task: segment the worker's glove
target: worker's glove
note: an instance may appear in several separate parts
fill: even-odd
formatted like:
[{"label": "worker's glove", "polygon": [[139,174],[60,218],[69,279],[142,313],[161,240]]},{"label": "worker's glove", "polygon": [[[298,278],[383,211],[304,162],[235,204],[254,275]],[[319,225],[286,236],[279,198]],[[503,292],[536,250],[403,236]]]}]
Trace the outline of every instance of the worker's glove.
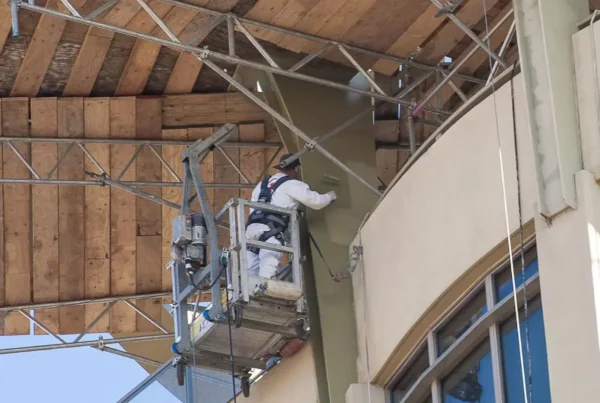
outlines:
[{"label": "worker's glove", "polygon": [[335,192],[336,191],[330,191],[327,193],[331,198],[332,202],[337,200],[337,196]]}]

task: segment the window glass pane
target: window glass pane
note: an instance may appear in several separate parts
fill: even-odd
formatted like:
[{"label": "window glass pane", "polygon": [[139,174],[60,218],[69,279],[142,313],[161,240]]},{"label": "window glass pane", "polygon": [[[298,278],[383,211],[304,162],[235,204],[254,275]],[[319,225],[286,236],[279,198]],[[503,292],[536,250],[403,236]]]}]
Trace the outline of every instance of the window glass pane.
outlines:
[{"label": "window glass pane", "polygon": [[[512,284],[512,279],[510,266],[508,266],[495,276],[494,280],[496,291],[496,301],[500,301],[512,293],[513,289]],[[526,280],[538,273],[538,262],[535,248],[532,248],[531,250],[525,253],[525,273]],[[521,260],[519,256],[515,262],[515,281],[518,288],[523,283],[523,279],[521,267]]]},{"label": "window glass pane", "polygon": [[445,351],[463,334],[483,315],[487,312],[485,291],[482,289],[458,311],[458,313],[449,320],[441,329],[437,331],[438,349],[438,354],[440,355]]},{"label": "window glass pane", "polygon": [[486,340],[447,376],[442,383],[443,403],[460,403],[464,402],[481,403],[495,403],[491,355],[490,351],[489,340]]},{"label": "window glass pane", "polygon": [[415,359],[408,367],[392,391],[392,402],[395,403],[400,402],[402,399],[415,383],[422,374],[429,366],[429,359],[428,350],[425,346],[422,351],[417,355]]},{"label": "window glass pane", "polygon": [[[528,320],[530,347],[531,369],[532,378],[531,383],[531,390],[534,402],[551,402],[549,383],[548,366],[546,349],[545,332],[543,318],[543,312],[540,297],[529,302],[528,311]],[[518,339],[515,317],[513,317],[501,325],[501,342],[506,403],[520,403],[524,402],[522,377]],[[521,332],[523,343],[525,367],[526,378],[529,372],[529,365],[526,347],[526,329],[524,311],[520,310]]]}]

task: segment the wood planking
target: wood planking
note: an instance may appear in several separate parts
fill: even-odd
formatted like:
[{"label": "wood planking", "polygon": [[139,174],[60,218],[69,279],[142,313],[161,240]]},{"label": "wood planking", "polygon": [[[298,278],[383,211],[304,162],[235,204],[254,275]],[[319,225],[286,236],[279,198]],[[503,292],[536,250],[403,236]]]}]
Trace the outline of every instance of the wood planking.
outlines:
[{"label": "wood planking", "polygon": [[[111,237],[111,294],[116,295],[126,295],[135,294],[136,290],[136,197],[131,193],[112,187],[110,193],[111,215],[110,219]],[[136,99],[132,97],[125,97],[121,98],[110,98],[110,138],[134,138],[136,131]],[[112,333],[125,332],[132,332],[136,330],[136,312],[122,302],[118,302],[111,310],[110,329]],[[135,145],[110,145],[111,171],[112,177],[117,179],[135,152]],[[136,164],[132,164],[120,179],[126,181],[136,180]]]},{"label": "wood planking", "polygon": [[[32,97],[36,96],[41,86],[67,22],[66,20],[56,18],[49,15],[42,15],[36,28],[10,94],[12,96],[27,96]],[[57,0],[49,0],[46,6],[46,8],[68,13],[68,10]],[[76,9],[80,9],[86,2],[86,0],[72,0],[71,3]]]},{"label": "wood planking", "polygon": [[[188,52],[180,53],[167,83],[164,94],[182,94],[191,93],[202,68],[203,64],[196,56]],[[216,18],[199,12],[180,33],[179,38],[182,42],[197,46],[210,34],[206,33],[202,36],[198,36],[198,32],[211,23]],[[205,0],[201,0],[194,3],[201,6],[206,6],[211,9],[225,12],[229,11],[237,4],[238,0],[213,0],[209,1]]]},{"label": "wood planking", "polygon": [[[54,302],[59,300],[59,250],[58,239],[59,235],[58,214],[58,187],[54,185],[32,185],[33,258],[32,271],[33,303]],[[30,100],[31,118],[31,137],[57,137],[58,133],[57,98],[35,98]],[[35,143],[31,145],[32,161],[32,167],[43,177],[51,170],[58,160],[58,145],[50,143]],[[59,314],[58,309],[35,310],[35,317],[53,332],[59,332]],[[35,334],[47,334],[36,325]],[[56,178],[56,172],[51,178]]]},{"label": "wood planking", "polygon": [[[22,304],[31,302],[31,283],[32,261],[31,236],[31,185],[15,184],[5,184],[3,189],[4,201],[4,254],[5,276],[5,305],[11,305]],[[29,100],[25,98],[7,98],[2,100],[2,132],[4,137],[29,137]],[[15,153],[11,151],[8,145],[3,145],[3,171],[6,177],[30,179],[31,175],[29,171],[21,162]],[[5,322],[5,335],[22,335],[30,333],[30,324],[28,319],[17,313],[7,315]],[[23,143],[13,145],[30,162],[30,145]]]},{"label": "wood planking", "polygon": [[170,96],[163,98],[162,122],[164,128],[172,128],[188,126],[194,126],[227,123],[226,119],[225,104],[226,94],[221,93],[219,94],[209,94]]},{"label": "wood planking", "polygon": [[[60,300],[74,300],[84,298],[85,287],[84,274],[84,262],[85,258],[84,249],[84,188],[80,186],[68,186],[60,185],[59,190],[59,266]],[[58,100],[58,136],[62,138],[77,138],[83,136],[84,124],[83,98],[63,98]],[[85,327],[85,308],[82,306],[60,307],[60,333],[65,334],[73,334],[82,332]],[[71,179],[80,180],[84,179],[83,152],[74,146],[66,155],[58,168],[58,179]],[[58,147],[61,157],[68,148],[68,144],[62,144]]]},{"label": "wood planking", "polygon": [[[142,93],[161,49],[161,45],[156,43],[142,40],[137,40],[125,67],[124,71],[121,77],[115,93],[117,95],[136,95]],[[167,26],[175,35],[179,35],[183,30],[193,19],[197,12],[187,9],[170,6],[171,10],[166,15],[164,22]],[[168,37],[159,26],[150,31],[152,35],[163,39]]]},{"label": "wood planking", "polygon": [[[435,5],[430,5],[394,43],[387,49],[386,53],[403,58],[408,58],[412,53],[417,51],[426,40],[444,23],[450,22],[443,18],[436,18],[435,15],[439,10]],[[389,60],[381,59],[374,64],[372,68],[376,71],[382,74],[388,75],[392,74],[398,70],[399,64]]]},{"label": "wood planking", "polygon": [[[362,17],[373,5],[376,0],[348,0],[337,12],[333,14],[319,30],[315,34],[321,37],[336,40],[341,40],[347,32],[355,26]],[[310,53],[320,48],[322,45],[317,42],[307,42],[301,51],[306,53]]]},{"label": "wood planking", "polygon": [[[162,258],[161,254],[162,230],[161,206],[154,202],[137,197],[136,203],[137,238],[136,243],[136,293],[148,293],[161,291],[162,286]],[[136,137],[142,139],[155,139],[160,140],[162,136],[161,110],[163,101],[159,98],[138,98],[136,102]],[[162,164],[149,147],[144,147],[136,159],[136,176],[138,181],[153,181],[160,182],[162,175]],[[159,299],[141,300],[137,302],[138,307],[154,319],[160,320],[162,307]],[[136,319],[138,331],[155,331],[156,327],[138,313]],[[158,187],[147,187],[142,190],[159,197],[162,190]],[[162,150],[157,146],[156,150],[159,154]]]},{"label": "wood planking", "polygon": [[[261,180],[260,175],[262,173],[266,163],[265,158],[266,153],[264,148],[254,147],[246,147],[241,149],[240,154],[240,169],[248,178],[252,183],[256,183]],[[254,123],[252,124],[239,124],[239,139],[243,142],[265,142],[265,127],[264,123]],[[240,198],[250,200],[252,195],[252,189],[242,189],[240,192]]]},{"label": "wood planking", "polygon": [[[385,184],[388,185],[394,178],[398,170],[398,150],[393,150],[381,149],[376,151],[377,169],[378,178]],[[380,120],[375,122],[374,128],[375,130],[375,140],[388,143],[398,143],[399,139],[399,127],[400,121],[396,120]]]},{"label": "wood planking", "polygon": [[202,68],[203,64],[194,54],[187,52],[182,52],[179,55],[175,65],[172,71],[164,91],[165,94],[184,94],[191,93]]},{"label": "wood planking", "polygon": [[[461,67],[461,73],[470,75],[474,75],[479,68],[483,65],[489,63],[489,55],[484,51],[480,49]],[[489,43],[492,49],[498,50],[502,44],[512,22],[511,18],[509,18],[504,23],[490,38]],[[442,91],[442,105],[445,105],[455,94],[454,90],[447,84]],[[498,15],[498,16],[489,22],[490,26],[495,26],[506,14],[512,10],[512,5],[510,2]],[[460,56],[456,59],[455,64],[466,58],[468,54],[477,45],[473,43],[468,47],[466,48]],[[455,77],[451,81],[460,88],[464,83],[464,81]],[[433,86],[427,90],[430,91],[433,87]]]},{"label": "wood planking", "polygon": [[[293,29],[320,0],[289,0],[280,12],[273,19],[275,25],[280,27]],[[270,31],[263,39],[273,43],[278,44],[285,39],[286,35],[277,31]]]},{"label": "wood planking", "polygon": [[[245,17],[257,21],[267,23],[272,23],[277,14],[283,9],[290,0],[258,0],[256,4],[246,13]],[[264,38],[272,31],[254,26],[255,25],[247,25],[246,27],[252,34],[258,38]]]},{"label": "wood planking", "polygon": [[[88,186],[85,189],[85,204],[84,208],[85,220],[85,298],[96,298],[105,297],[111,295],[110,263],[110,187]],[[110,133],[110,98],[92,98],[84,100],[84,137],[89,138],[107,138]],[[89,144],[85,148],[110,175],[110,146],[105,144]],[[85,326],[89,326],[108,304],[103,302],[102,304],[85,305]],[[106,314],[92,327],[91,332],[109,332],[110,315]],[[89,158],[85,158],[85,170],[99,174],[102,173]]]},{"label": "wood planking", "polygon": [[[320,1],[309,10],[306,14],[294,27],[295,30],[309,34],[317,34],[321,28],[327,24],[328,20],[340,10],[347,2],[346,0],[330,0],[326,1]],[[296,36],[288,35],[279,44],[279,46],[297,52],[301,52],[303,48],[311,42]]]},{"label": "wood planking", "polygon": [[9,33],[11,32],[12,26],[10,5],[6,2],[0,2],[0,53],[1,53],[8,38]]},{"label": "wood planking", "polygon": [[[162,205],[162,291],[170,291],[172,287],[171,271],[166,270],[167,265],[170,260],[172,226],[172,221],[179,214],[178,210]],[[181,161],[181,153],[187,148],[184,146],[162,146],[162,155],[164,159],[178,176],[179,180],[183,180],[183,165]],[[163,187],[161,190],[163,199],[179,204],[181,203],[181,187]],[[187,140],[188,129],[168,129],[162,131],[162,136],[164,140]],[[167,168],[162,166],[162,181],[179,181],[173,177]]]},{"label": "wood planking", "polygon": [[[94,84],[102,66],[113,39],[114,35],[112,32],[90,27],[85,38],[77,57],[64,90],[63,91],[63,96],[88,96],[91,92]],[[114,26],[131,28],[128,25],[140,10],[142,8],[136,0],[120,0],[100,21]]]},{"label": "wood planking", "polygon": [[[433,39],[429,41],[417,55],[415,59],[420,62],[432,64],[436,64],[440,62],[456,44],[458,44],[466,35],[455,23],[447,23],[443,28],[438,31]],[[463,23],[470,27],[478,22],[483,16],[482,6],[480,1],[475,0],[471,0],[464,3],[456,15]],[[494,7],[499,0],[489,0],[486,4],[488,9]]]}]

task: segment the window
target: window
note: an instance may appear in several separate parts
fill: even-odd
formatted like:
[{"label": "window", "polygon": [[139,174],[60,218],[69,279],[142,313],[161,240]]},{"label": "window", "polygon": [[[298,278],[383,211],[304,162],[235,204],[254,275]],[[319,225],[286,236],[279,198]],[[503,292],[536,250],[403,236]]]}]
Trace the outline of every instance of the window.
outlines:
[{"label": "window", "polygon": [[421,352],[417,354],[414,360],[406,369],[392,392],[392,398],[393,402],[399,402],[406,394],[423,373],[429,366],[429,355],[427,346],[425,345],[421,348]]},{"label": "window", "polygon": [[[514,308],[512,279],[510,266],[507,262],[485,278],[446,318],[442,318],[422,342],[423,346],[410,358],[390,392],[391,402],[440,403],[495,403],[502,393],[505,403],[524,403],[520,356]],[[531,383],[527,390],[536,402],[551,402],[550,394],[542,304],[540,293],[538,266],[535,248],[529,248],[524,255],[526,269],[522,270],[521,257],[517,256],[514,262],[517,290],[522,293],[523,277],[527,283],[527,316],[523,299],[519,298],[520,320],[524,347],[526,333],[529,333],[529,355],[525,350],[526,374],[529,374],[529,362],[531,362]],[[430,351],[435,352],[432,363],[428,360]]]},{"label": "window", "polygon": [[459,310],[457,314],[449,319],[447,324],[442,327],[437,333],[438,345],[438,354],[441,355],[462,335],[474,325],[477,320],[487,312],[487,308],[485,291],[483,288],[478,292]]},{"label": "window", "polygon": [[[550,402],[550,390],[543,315],[541,300],[538,296],[529,302],[527,318],[530,344],[529,353],[527,355],[526,340],[525,313],[523,309],[519,312],[521,324],[521,334],[523,341],[525,372],[527,378],[529,373],[529,362],[531,362],[531,387],[527,382],[527,393],[531,393],[533,402]],[[506,403],[524,403],[524,398],[521,366],[515,315],[500,326],[504,385]]]},{"label": "window", "polygon": [[[496,302],[500,301],[512,293],[513,289],[511,271],[510,265],[508,265],[496,275],[494,280],[496,291]],[[525,280],[529,279],[538,273],[538,263],[534,250],[532,250],[525,253]],[[515,273],[515,282],[517,287],[520,287],[523,283],[523,271],[521,267],[521,260],[519,256],[514,263]]]},{"label": "window", "polygon": [[489,339],[480,345],[460,364],[452,371],[442,383],[443,399],[443,403],[460,403],[464,402],[491,403],[495,402],[492,364]]}]

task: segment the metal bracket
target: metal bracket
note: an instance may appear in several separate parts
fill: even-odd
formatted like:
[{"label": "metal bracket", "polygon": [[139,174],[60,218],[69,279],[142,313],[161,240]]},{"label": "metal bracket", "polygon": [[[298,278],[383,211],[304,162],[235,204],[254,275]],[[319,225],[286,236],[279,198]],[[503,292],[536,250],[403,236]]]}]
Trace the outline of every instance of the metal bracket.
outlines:
[{"label": "metal bracket", "polygon": [[351,255],[355,255],[358,257],[362,257],[363,255],[363,246],[353,245],[353,254]]},{"label": "metal bracket", "polygon": [[438,18],[454,12],[458,6],[462,3],[462,0],[447,0],[447,1],[443,3],[439,10],[433,17]]}]

